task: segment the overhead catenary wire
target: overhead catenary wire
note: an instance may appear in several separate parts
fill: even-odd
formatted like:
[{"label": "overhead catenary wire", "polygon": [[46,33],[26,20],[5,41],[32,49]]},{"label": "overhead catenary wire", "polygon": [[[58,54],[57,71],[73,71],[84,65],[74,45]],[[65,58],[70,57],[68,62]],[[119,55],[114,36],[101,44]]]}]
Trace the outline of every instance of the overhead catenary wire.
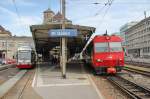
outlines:
[{"label": "overhead catenary wire", "polygon": [[[66,2],[67,5],[71,5],[69,4],[74,5],[80,4],[85,5],[87,6],[88,5],[105,5],[106,3],[107,2],[94,1],[89,2],[88,0],[84,1],[79,0],[81,1],[70,0]],[[108,2],[110,0],[106,1]]]},{"label": "overhead catenary wire", "polygon": [[95,16],[99,15],[99,14],[107,5],[111,5],[111,1],[109,0],[105,3],[104,2],[104,6],[99,10],[98,11],[95,15]]},{"label": "overhead catenary wire", "polygon": [[[88,3],[89,4],[99,5],[100,4],[100,5],[104,5],[95,14],[94,16],[96,16],[99,15],[100,13],[103,12],[103,10],[105,10],[105,9],[107,6],[111,6],[112,5],[113,0],[108,0],[106,2],[97,2],[96,0],[95,2],[90,2],[90,3]],[[109,10],[109,8],[106,9],[106,11],[104,13],[107,13],[107,10]],[[81,4],[81,1],[80,2],[78,1],[78,3],[80,3]],[[85,4],[87,4],[87,2],[84,2]],[[74,1],[74,0],[71,0],[71,1]],[[70,4],[69,2],[68,4]],[[74,4],[74,3],[71,3]],[[105,16],[105,14],[104,15]],[[77,2],[77,1],[76,2]],[[83,3],[83,2],[82,2]]]},{"label": "overhead catenary wire", "polygon": [[115,0],[110,0],[109,5],[102,16],[101,20],[100,21],[98,24],[99,27],[101,24],[102,24],[105,17],[109,10],[111,6],[114,1]]},{"label": "overhead catenary wire", "polygon": [[[111,6],[114,1],[115,0],[107,0],[109,1],[108,4],[109,5],[107,9],[105,11],[101,19],[103,22],[103,20]],[[92,35],[91,37],[87,42],[80,54],[81,57],[84,51],[88,46],[94,37]],[[100,24],[99,23],[99,25],[100,25]],[[93,35],[94,35],[94,34],[93,33]]]},{"label": "overhead catenary wire", "polygon": [[15,0],[12,0],[16,13],[18,17],[18,20],[19,24],[22,28],[22,32],[25,33],[24,28],[22,25],[21,15],[20,14]]},{"label": "overhead catenary wire", "polygon": [[[101,12],[104,12],[102,11],[106,8],[104,7],[111,6],[113,1],[114,0],[102,0],[104,1],[98,0],[94,0],[96,1],[92,0],[91,1],[89,0],[82,1],[80,0],[67,0],[72,2],[69,2],[69,4],[74,4],[74,5],[78,4],[78,3],[83,5],[83,4],[87,5],[88,4],[92,5],[90,4],[100,5],[104,5],[104,6],[100,8],[101,9],[97,11],[94,16],[98,16]],[[113,3],[116,4],[150,4],[148,2],[140,1],[142,2],[132,1],[120,1]]]},{"label": "overhead catenary wire", "polygon": [[[107,0],[99,2],[101,1],[97,1],[87,2],[88,0],[85,2],[86,1],[82,2],[84,1],[74,0],[68,0],[67,4],[70,5],[71,5],[72,8],[72,4],[77,5],[78,3],[82,5],[85,4],[87,6],[89,6],[94,7],[91,5],[96,5],[98,7],[99,5],[100,8],[97,12],[95,9],[96,13],[94,15],[94,17],[97,16],[102,12],[104,12],[106,7],[110,5],[111,5],[112,0]],[[84,16],[83,19],[93,17],[93,15],[88,16],[90,15],[86,16],[85,18]],[[81,20],[82,18],[78,18],[80,19],[75,19],[77,22],[77,20]],[[68,2],[71,1],[73,2]],[[100,7],[101,5],[102,7]],[[102,5],[103,5],[104,6],[102,6]]]},{"label": "overhead catenary wire", "polygon": [[[93,1],[91,0],[93,3],[90,2],[91,3],[86,3],[90,1],[88,0],[84,0],[86,1],[80,0],[67,0],[73,2],[72,4],[100,4],[105,5],[106,3],[112,1],[110,0],[98,0],[94,2],[93,2],[94,0]],[[149,5],[148,1],[143,1],[133,0],[129,1],[123,0],[125,1],[121,0],[117,2],[114,3],[116,4],[127,5],[125,4],[129,5],[128,4],[134,5],[137,4],[135,5],[139,4],[141,5],[142,4]],[[105,3],[105,1],[106,1],[106,2]]]},{"label": "overhead catenary wire", "polygon": [[101,11],[105,8],[104,7],[108,6],[108,7],[105,11],[103,17],[104,17],[107,12],[112,4],[114,0],[108,0],[108,2],[104,4],[106,5],[104,6],[98,11],[99,12],[95,14],[98,15],[99,15],[100,12],[99,11]]},{"label": "overhead catenary wire", "polygon": [[78,2],[74,3],[66,2],[67,5],[71,4],[74,5],[78,4],[87,5],[104,5],[104,4],[97,2],[86,3],[82,2]]}]

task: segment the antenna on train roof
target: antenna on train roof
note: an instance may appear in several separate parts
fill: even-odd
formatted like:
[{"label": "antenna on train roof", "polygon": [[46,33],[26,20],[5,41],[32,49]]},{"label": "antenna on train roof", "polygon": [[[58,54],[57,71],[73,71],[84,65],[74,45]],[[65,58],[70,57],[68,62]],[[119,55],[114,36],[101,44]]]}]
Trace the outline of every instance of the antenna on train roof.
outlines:
[{"label": "antenna on train roof", "polygon": [[107,33],[107,29],[106,32],[104,35],[105,36],[109,35]]}]

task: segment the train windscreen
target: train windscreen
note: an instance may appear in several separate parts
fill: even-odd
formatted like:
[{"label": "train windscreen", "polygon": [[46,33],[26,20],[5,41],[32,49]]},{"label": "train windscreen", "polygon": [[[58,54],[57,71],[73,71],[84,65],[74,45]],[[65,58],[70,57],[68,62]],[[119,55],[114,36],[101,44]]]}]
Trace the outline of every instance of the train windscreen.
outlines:
[{"label": "train windscreen", "polygon": [[95,43],[95,52],[108,52],[109,51],[109,47],[108,42],[103,42],[105,43]]},{"label": "train windscreen", "polygon": [[31,52],[29,51],[19,51],[18,54],[18,59],[21,60],[31,60]]},{"label": "train windscreen", "polygon": [[118,52],[122,51],[122,49],[121,42],[111,42],[107,43],[109,42],[106,42],[102,43],[95,43],[95,50],[96,54],[98,52]]},{"label": "train windscreen", "polygon": [[109,42],[110,50],[110,52],[118,52],[122,51],[122,49],[121,42]]}]

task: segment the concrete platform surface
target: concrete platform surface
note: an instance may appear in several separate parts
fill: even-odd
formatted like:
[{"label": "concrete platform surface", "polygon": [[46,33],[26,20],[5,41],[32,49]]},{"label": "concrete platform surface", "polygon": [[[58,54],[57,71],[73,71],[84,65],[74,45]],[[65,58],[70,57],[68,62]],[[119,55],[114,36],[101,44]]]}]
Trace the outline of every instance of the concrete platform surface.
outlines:
[{"label": "concrete platform surface", "polygon": [[46,64],[44,65],[39,65],[36,71],[32,84],[32,86],[37,93],[44,99],[103,99],[102,95],[99,92],[93,84],[90,79],[88,75],[88,74],[85,73],[81,66],[77,65],[67,67],[67,77],[66,79],[62,79],[60,69],[59,67],[53,66]]}]

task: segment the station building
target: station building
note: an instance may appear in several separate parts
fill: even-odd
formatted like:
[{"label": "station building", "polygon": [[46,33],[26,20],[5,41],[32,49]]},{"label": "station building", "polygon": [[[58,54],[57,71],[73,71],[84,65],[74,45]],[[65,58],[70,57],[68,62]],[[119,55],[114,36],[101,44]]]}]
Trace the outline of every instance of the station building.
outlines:
[{"label": "station building", "polygon": [[126,37],[127,49],[129,56],[133,57],[134,58],[142,58],[146,59],[150,58],[150,17],[148,17],[144,19],[140,21],[140,22],[126,30],[125,33]]},{"label": "station building", "polygon": [[[61,38],[59,37],[53,37],[49,35],[49,31],[53,29],[54,30],[62,29],[62,19],[63,17],[61,13],[60,12],[56,13],[54,13],[49,7],[47,10],[43,12],[43,23],[41,24],[34,25],[30,26],[30,29],[32,33],[33,38],[35,45],[35,47],[37,54],[42,54],[43,58],[44,61],[48,61],[52,55],[58,57],[58,59],[60,58],[61,46]],[[73,29],[77,30],[77,36],[75,37],[67,37],[66,44],[67,45],[65,49],[66,49],[67,57],[67,59],[72,57],[76,54],[74,53],[80,53],[86,42],[86,38],[91,36],[95,31],[95,28],[93,27],[77,25],[72,24],[72,21],[66,18],[65,19],[65,29]]]},{"label": "station building", "polygon": [[[55,14],[49,7],[47,10],[43,12],[43,24],[58,24],[62,23],[62,14],[59,12],[58,12]],[[72,21],[66,18],[65,19],[65,24],[72,24]]]},{"label": "station building", "polygon": [[12,36],[11,32],[10,32],[2,27],[1,25],[0,27],[0,63],[2,60],[9,59],[14,59],[16,58],[16,54],[18,47],[25,45],[32,46],[30,47],[34,48],[34,45],[32,37],[20,36]]}]

